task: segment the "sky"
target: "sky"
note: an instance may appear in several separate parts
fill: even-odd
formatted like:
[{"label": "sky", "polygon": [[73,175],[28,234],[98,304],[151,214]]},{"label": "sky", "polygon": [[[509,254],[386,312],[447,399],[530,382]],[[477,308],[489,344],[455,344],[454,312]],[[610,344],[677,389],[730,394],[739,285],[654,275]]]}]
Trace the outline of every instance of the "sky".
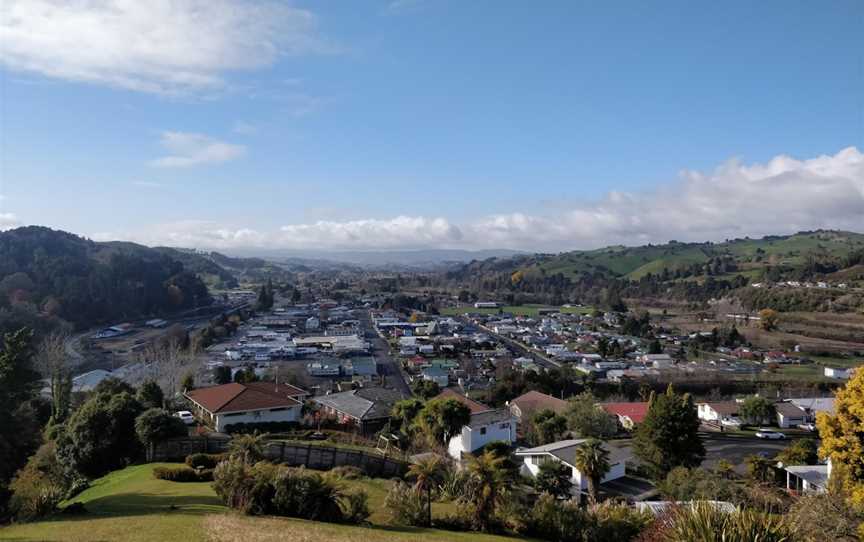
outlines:
[{"label": "sky", "polygon": [[367,250],[450,248],[555,251],[667,241],[702,241],[830,228],[864,231],[864,4],[861,0],[729,2],[371,0],[365,1],[181,0],[4,0],[0,6],[0,230],[36,223],[94,238],[227,251],[242,249]]}]

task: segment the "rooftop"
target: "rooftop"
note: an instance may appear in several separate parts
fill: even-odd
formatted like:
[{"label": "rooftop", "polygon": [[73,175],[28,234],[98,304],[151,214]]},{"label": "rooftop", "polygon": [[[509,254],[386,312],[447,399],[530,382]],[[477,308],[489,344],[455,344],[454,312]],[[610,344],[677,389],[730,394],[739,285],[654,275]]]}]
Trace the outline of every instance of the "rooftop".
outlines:
[{"label": "rooftop", "polygon": [[307,393],[299,388],[286,384],[278,384],[271,382],[256,382],[244,384],[234,383],[197,389],[186,392],[185,396],[211,413],[232,412],[289,407],[299,405]]}]

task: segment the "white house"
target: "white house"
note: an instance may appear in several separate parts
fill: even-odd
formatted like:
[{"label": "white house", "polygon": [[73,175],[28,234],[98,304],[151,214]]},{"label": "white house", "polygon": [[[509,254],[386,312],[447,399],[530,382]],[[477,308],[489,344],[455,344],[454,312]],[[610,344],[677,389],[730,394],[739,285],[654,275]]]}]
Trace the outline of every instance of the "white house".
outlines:
[{"label": "white house", "polygon": [[244,384],[234,383],[197,389],[188,391],[183,395],[192,403],[191,409],[201,422],[221,432],[228,426],[239,423],[294,422],[301,420],[301,411],[303,402],[308,395],[306,391],[290,385],[270,382],[252,382]]},{"label": "white house", "polygon": [[740,405],[734,402],[716,402],[712,403],[697,403],[697,415],[700,420],[708,422],[716,422],[721,423],[726,422],[727,424],[740,425],[739,413]]},{"label": "white house", "polygon": [[827,465],[806,465],[784,466],[787,475],[786,488],[789,491],[793,491],[799,493],[824,493],[827,489],[827,484],[830,477],[831,469],[830,460]]},{"label": "white house", "polygon": [[[523,458],[522,472],[535,478],[542,464],[548,461],[555,461],[563,463],[571,469],[572,475],[571,479],[574,491],[582,491],[587,489],[588,485],[587,479],[575,465],[576,450],[588,439],[570,439],[528,449],[520,449],[515,452],[515,456]],[[625,468],[628,455],[625,451],[608,445],[604,443],[604,447],[609,453],[609,459],[610,469],[600,482],[604,483],[621,478],[626,475]]]},{"label": "white house", "polygon": [[827,365],[824,369],[824,377],[839,379],[844,380],[848,380],[854,374],[855,368],[847,368],[827,367]]},{"label": "white house", "polygon": [[775,404],[777,423],[780,428],[793,428],[805,423],[807,423],[807,416],[804,410],[798,406],[790,402],[780,402]]},{"label": "white house", "polygon": [[473,452],[492,442],[503,441],[512,444],[517,439],[517,418],[507,409],[493,409],[458,393],[450,389],[445,389],[437,398],[454,399],[463,403],[471,410],[470,422],[462,428],[459,435],[451,437],[448,446],[448,454],[455,459],[461,460],[463,454]]}]

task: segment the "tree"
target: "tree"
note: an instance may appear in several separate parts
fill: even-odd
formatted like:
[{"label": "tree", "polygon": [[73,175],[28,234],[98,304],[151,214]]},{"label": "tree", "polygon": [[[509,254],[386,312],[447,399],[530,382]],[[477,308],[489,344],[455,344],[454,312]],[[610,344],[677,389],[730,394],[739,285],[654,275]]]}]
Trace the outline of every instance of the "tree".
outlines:
[{"label": "tree", "polygon": [[485,532],[490,530],[496,510],[503,500],[506,487],[509,481],[509,477],[503,465],[505,459],[488,451],[479,456],[469,456],[467,468],[469,488],[467,492],[469,502],[472,506],[474,524],[481,530]]},{"label": "tree", "polygon": [[570,400],[566,416],[568,423],[568,427],[581,437],[590,438],[608,438],[617,434],[617,419],[606,411],[596,406],[596,398],[589,392],[584,392]]},{"label": "tree", "polygon": [[602,441],[593,438],[587,440],[578,447],[575,453],[574,465],[587,480],[590,501],[596,504],[598,493],[599,485],[602,479],[610,470],[609,457],[609,452],[604,446]]},{"label": "tree", "polygon": [[698,433],[700,423],[695,405],[689,394],[682,395],[676,394],[671,384],[665,393],[651,398],[648,411],[644,420],[636,429],[633,445],[634,453],[648,469],[656,481],[665,477],[676,466],[698,467],[705,455],[705,449]]},{"label": "tree", "polygon": [[736,502],[739,498],[740,491],[736,483],[720,474],[705,469],[697,468],[676,467],[670,471],[664,479],[657,484],[657,488],[665,499],[672,501],[716,500]]},{"label": "tree", "polygon": [[126,465],[140,457],[142,448],[135,431],[135,420],[143,410],[140,404],[131,393],[124,391],[116,395],[105,393],[95,393],[81,407],[72,414],[57,438],[58,447],[57,452],[58,458],[83,476],[94,478]]},{"label": "tree", "polygon": [[51,401],[52,405],[51,419],[52,423],[62,423],[68,415],[71,403],[72,381],[72,373],[66,359],[66,343],[68,336],[62,333],[55,332],[44,338],[37,348],[34,359],[43,377],[48,379],[51,392]]},{"label": "tree", "polygon": [[544,409],[537,412],[531,419],[530,424],[532,429],[533,445],[538,446],[551,443],[561,439],[567,430],[567,419],[563,416],[549,409]]},{"label": "tree", "polygon": [[5,334],[0,352],[0,518],[5,516],[5,510],[9,495],[7,488],[9,482],[17,470],[25,464],[29,455],[38,448],[40,441],[40,425],[30,401],[35,397],[39,374],[33,367],[32,332],[23,328],[15,332]]},{"label": "tree", "polygon": [[778,324],[779,318],[778,312],[769,308],[759,310],[759,316],[760,320],[759,324],[762,329],[766,331],[772,331],[776,329]]},{"label": "tree", "polygon": [[742,418],[751,424],[761,424],[770,422],[776,415],[776,410],[773,402],[763,397],[756,396],[746,398],[740,407],[739,412]]},{"label": "tree", "polygon": [[545,461],[540,466],[537,474],[534,479],[534,486],[537,491],[548,493],[558,498],[565,498],[569,497],[572,486],[572,469],[560,461]]},{"label": "tree", "polygon": [[135,432],[139,440],[146,446],[147,454],[147,460],[152,462],[155,445],[159,442],[171,438],[189,435],[184,422],[160,408],[150,408],[138,416],[135,421]]},{"label": "tree", "polygon": [[195,387],[194,374],[190,372],[185,374],[181,382],[180,387],[184,392],[189,390],[193,390]]},{"label": "tree", "polygon": [[755,454],[749,456],[745,459],[748,477],[753,481],[763,483],[771,482],[774,477],[774,462],[767,458]]},{"label": "tree", "polygon": [[810,438],[802,438],[794,441],[785,449],[778,454],[775,459],[783,463],[784,466],[793,465],[815,465],[819,463],[818,446],[815,440]]},{"label": "tree", "polygon": [[220,365],[213,368],[213,379],[215,384],[220,385],[227,384],[231,382],[231,370],[229,366]]},{"label": "tree", "polygon": [[231,458],[238,459],[247,465],[251,465],[264,459],[265,442],[264,435],[256,433],[252,434],[246,434],[235,436],[232,440],[229,446],[229,453]]},{"label": "tree", "polygon": [[391,427],[393,431],[400,431],[408,436],[413,429],[413,425],[416,418],[419,413],[424,407],[424,403],[420,399],[414,398],[410,398],[398,401],[393,406],[391,410]]},{"label": "tree", "polygon": [[460,432],[463,427],[470,422],[471,413],[469,407],[454,398],[439,398],[428,401],[418,414],[417,419],[418,426],[427,438],[431,444],[438,444],[446,447],[453,436]]},{"label": "tree", "polygon": [[817,415],[817,426],[822,440],[819,452],[821,457],[830,459],[834,471],[839,467],[838,476],[842,474],[844,486],[855,504],[864,506],[864,414],[864,370],[858,370],[842,389],[837,390],[834,407],[834,416],[820,411]]},{"label": "tree", "polygon": [[440,387],[436,382],[428,380],[419,380],[411,387],[414,394],[419,396],[424,400],[432,399],[440,394]]},{"label": "tree", "polygon": [[164,395],[160,386],[153,380],[146,380],[141,386],[138,391],[137,396],[138,400],[144,408],[162,408],[164,400]]},{"label": "tree", "polygon": [[659,340],[655,338],[655,339],[650,342],[648,352],[650,354],[662,354],[662,346]]},{"label": "tree", "polygon": [[426,494],[427,506],[427,526],[432,526],[432,494],[434,490],[442,480],[444,471],[443,465],[440,457],[436,455],[432,455],[420,459],[411,464],[407,473],[408,478],[414,480],[414,490]]}]

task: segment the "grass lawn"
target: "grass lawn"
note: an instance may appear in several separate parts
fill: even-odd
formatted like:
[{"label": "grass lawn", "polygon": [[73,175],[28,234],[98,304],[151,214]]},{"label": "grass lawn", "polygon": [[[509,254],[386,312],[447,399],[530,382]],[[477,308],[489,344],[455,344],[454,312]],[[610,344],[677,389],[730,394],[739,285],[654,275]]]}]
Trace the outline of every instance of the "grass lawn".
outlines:
[{"label": "grass lawn", "polygon": [[485,314],[497,314],[501,311],[519,316],[537,317],[539,313],[539,309],[546,308],[558,308],[562,314],[589,314],[595,310],[591,307],[571,307],[567,308],[533,304],[513,306],[506,306],[499,308],[474,308],[473,305],[469,305],[458,307],[449,307],[441,309],[441,314],[450,316],[461,315],[466,313]]},{"label": "grass lawn", "polygon": [[[78,516],[58,515],[39,522],[0,528],[0,540],[31,541],[93,541],[230,542],[248,542],[286,540],[297,542],[377,542],[381,541],[410,542],[468,541],[487,542],[504,542],[511,539],[500,536],[387,526],[388,517],[383,504],[391,481],[380,479],[348,480],[346,487],[364,489],[369,495],[369,503],[372,514],[369,528],[282,518],[241,516],[223,506],[208,483],[179,483],[153,479],[152,469],[163,464],[150,464],[130,467],[110,474],[94,482],[90,488],[72,500],[84,503],[88,513]],[[436,516],[452,513],[456,508],[450,503],[436,503],[432,508]]]}]

